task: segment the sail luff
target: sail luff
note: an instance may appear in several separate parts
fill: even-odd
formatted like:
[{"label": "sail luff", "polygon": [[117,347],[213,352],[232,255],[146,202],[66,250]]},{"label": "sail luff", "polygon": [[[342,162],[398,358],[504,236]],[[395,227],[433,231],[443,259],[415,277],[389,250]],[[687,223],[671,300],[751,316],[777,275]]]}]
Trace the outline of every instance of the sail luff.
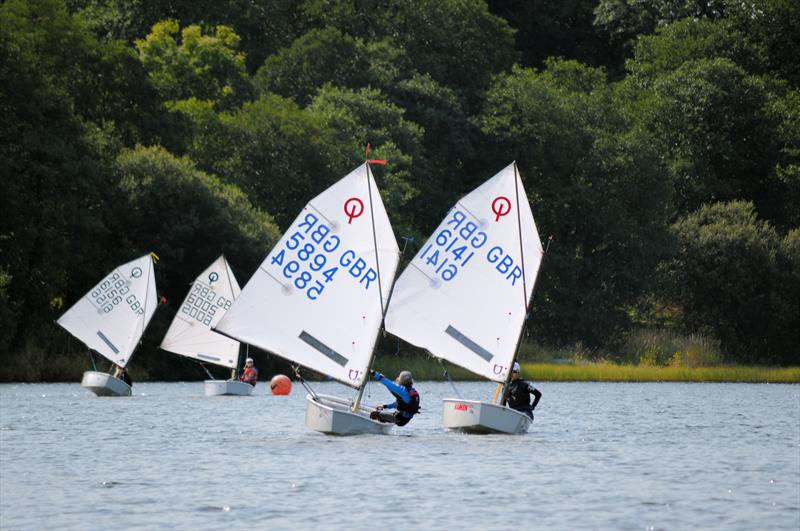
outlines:
[{"label": "sail luff", "polygon": [[[381,310],[381,318],[380,327],[375,331],[375,335],[372,344],[371,354],[366,367],[368,372],[373,363],[375,356],[375,348],[377,344],[379,334],[384,325],[385,314],[388,304],[388,300],[385,306],[383,299],[383,292],[381,280],[380,261],[378,251],[377,237],[375,225],[374,209],[372,196],[370,168],[369,162],[365,162],[366,169],[372,231],[377,274],[378,289],[378,293]],[[352,411],[357,413],[364,390],[369,379],[367,375],[362,382],[358,389],[358,392],[353,402]]]},{"label": "sail luff", "polygon": [[[510,362],[510,367],[507,373],[503,387],[502,398],[500,404],[504,405],[508,395],[509,385],[512,375],[512,369],[518,354],[524,328],[528,318],[530,300],[528,296],[525,271],[524,248],[522,237],[522,229],[521,214],[519,194],[519,177],[515,160],[513,163],[514,167],[515,198],[517,209],[518,231],[520,254],[520,258],[522,266],[523,298],[523,305],[525,309],[525,320],[520,328],[513,357]],[[537,272],[537,278],[541,267],[541,261]],[[532,293],[535,288],[535,279],[532,288]],[[531,300],[533,296],[531,292]]]}]

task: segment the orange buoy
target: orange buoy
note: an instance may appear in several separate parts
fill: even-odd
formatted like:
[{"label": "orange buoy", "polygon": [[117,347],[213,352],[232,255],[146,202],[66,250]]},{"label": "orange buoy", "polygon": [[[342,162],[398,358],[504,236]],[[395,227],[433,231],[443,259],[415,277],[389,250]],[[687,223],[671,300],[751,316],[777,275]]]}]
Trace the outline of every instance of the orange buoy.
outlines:
[{"label": "orange buoy", "polygon": [[271,380],[270,384],[270,388],[273,395],[287,395],[291,392],[292,384],[290,378],[281,374],[279,374],[274,376]]}]

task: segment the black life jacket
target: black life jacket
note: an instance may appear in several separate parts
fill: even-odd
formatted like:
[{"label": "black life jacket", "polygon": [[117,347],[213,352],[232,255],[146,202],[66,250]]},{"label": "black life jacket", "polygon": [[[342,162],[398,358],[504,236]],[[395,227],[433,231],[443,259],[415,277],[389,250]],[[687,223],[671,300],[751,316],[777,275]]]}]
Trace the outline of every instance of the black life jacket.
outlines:
[{"label": "black life jacket", "polygon": [[408,415],[409,418],[419,412],[420,406],[420,397],[418,392],[414,388],[410,386],[406,388],[410,396],[410,400],[409,403],[404,402],[401,396],[392,392],[396,399],[396,409]]},{"label": "black life jacket", "polygon": [[529,384],[521,379],[509,383],[509,389],[508,387],[507,405],[512,408],[525,407],[531,406],[530,389]]}]

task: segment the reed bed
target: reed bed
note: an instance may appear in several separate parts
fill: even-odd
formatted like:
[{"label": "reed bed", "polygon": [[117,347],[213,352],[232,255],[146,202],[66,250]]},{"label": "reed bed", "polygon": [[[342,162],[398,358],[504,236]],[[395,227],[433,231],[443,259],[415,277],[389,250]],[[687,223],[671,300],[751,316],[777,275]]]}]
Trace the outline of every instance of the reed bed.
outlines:
[{"label": "reed bed", "polygon": [[[707,367],[685,367],[583,362],[579,363],[528,363],[522,362],[522,374],[524,378],[533,381],[667,382],[730,382],[753,383],[800,383],[800,367],[779,368],[773,367],[731,365]],[[415,380],[445,380],[442,366],[436,360],[420,356],[409,357],[378,357],[374,367],[392,379],[402,370],[411,370]],[[480,380],[477,376],[463,369],[444,363],[452,380]]]}]

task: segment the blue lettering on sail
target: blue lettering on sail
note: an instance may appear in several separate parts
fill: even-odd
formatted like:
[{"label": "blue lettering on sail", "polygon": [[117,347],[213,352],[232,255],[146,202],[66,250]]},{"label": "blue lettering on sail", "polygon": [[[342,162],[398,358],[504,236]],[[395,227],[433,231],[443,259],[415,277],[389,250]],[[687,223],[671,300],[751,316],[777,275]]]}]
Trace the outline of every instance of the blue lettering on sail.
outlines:
[{"label": "blue lettering on sail", "polygon": [[414,259],[415,265],[421,270],[446,282],[452,281],[460,272],[472,264],[479,263],[481,259],[475,255],[485,247],[490,247],[488,252],[481,254],[494,270],[513,286],[522,275],[522,270],[515,262],[512,256],[505,251],[502,246],[491,244],[489,235],[480,229],[478,224],[468,218],[466,213],[454,206],[434,236]]},{"label": "blue lettering on sail", "polygon": [[[356,282],[368,291],[372,285],[377,285],[377,271],[365,259],[359,256],[351,249],[342,250],[342,239],[333,233],[332,228],[313,213],[306,213],[287,232],[282,245],[277,246],[268,257],[268,263],[277,271],[276,278],[281,278],[305,294],[309,300],[315,301],[322,296],[327,286],[339,277],[348,278]],[[345,274],[338,274],[341,269]]]}]

